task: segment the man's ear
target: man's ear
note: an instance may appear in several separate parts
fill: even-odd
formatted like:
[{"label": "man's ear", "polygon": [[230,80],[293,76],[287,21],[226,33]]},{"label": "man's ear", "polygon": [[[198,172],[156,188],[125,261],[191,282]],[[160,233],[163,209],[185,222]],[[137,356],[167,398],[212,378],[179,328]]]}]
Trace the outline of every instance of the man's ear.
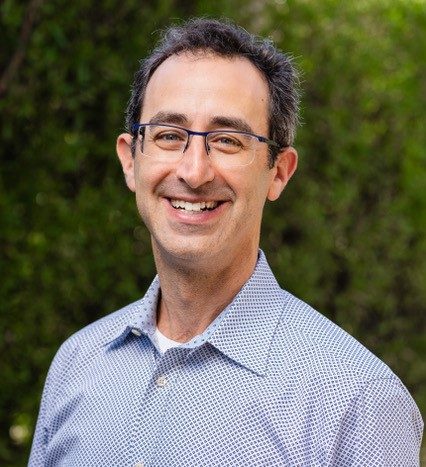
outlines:
[{"label": "man's ear", "polygon": [[279,153],[277,157],[273,168],[274,176],[269,187],[267,196],[268,200],[273,201],[277,199],[296,170],[298,158],[297,151],[292,147],[288,147]]},{"label": "man's ear", "polygon": [[131,191],[135,192],[134,159],[131,146],[132,142],[132,136],[127,133],[123,133],[118,136],[116,145],[116,149],[118,157],[121,163],[127,186]]}]

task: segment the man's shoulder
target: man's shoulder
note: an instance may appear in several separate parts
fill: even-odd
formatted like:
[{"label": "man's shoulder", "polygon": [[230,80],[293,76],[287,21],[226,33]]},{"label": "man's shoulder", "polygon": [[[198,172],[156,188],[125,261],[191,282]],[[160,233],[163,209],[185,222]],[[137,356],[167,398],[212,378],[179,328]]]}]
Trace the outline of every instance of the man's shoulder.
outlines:
[{"label": "man's shoulder", "polygon": [[327,375],[327,377],[339,377],[344,376],[355,381],[365,383],[371,380],[385,378],[395,378],[394,374],[387,365],[370,351],[354,337],[350,335],[346,331],[310,306],[290,293],[283,291],[284,310],[278,325],[274,344],[278,361],[284,350],[287,355],[287,361],[292,360],[293,364],[304,370],[304,375],[309,374],[316,378],[320,375]]},{"label": "man's shoulder", "polygon": [[72,335],[68,340],[81,341],[87,341],[85,340],[97,341],[102,345],[106,344],[114,338],[116,333],[123,329],[126,325],[132,321],[139,311],[143,302],[143,298],[135,301],[87,325]]},{"label": "man's shoulder", "polygon": [[403,458],[413,466],[418,455],[423,425],[420,413],[414,401],[400,380],[388,366],[344,330],[308,305],[287,292],[282,291],[282,313],[277,325],[272,342],[267,374],[266,389],[269,393],[263,406],[278,414],[279,409],[296,414],[294,426],[300,421],[303,430],[316,434],[317,447],[323,442],[329,458],[337,459],[339,464],[348,465],[358,459],[357,465],[366,465],[376,460],[377,465],[402,465]]},{"label": "man's shoulder", "polygon": [[56,367],[67,367],[67,360],[73,360],[78,357],[86,359],[102,351],[103,348],[120,334],[138,313],[144,300],[140,299],[127,305],[122,308],[103,317],[89,324],[73,334],[61,345],[56,355],[52,364],[52,370]]}]

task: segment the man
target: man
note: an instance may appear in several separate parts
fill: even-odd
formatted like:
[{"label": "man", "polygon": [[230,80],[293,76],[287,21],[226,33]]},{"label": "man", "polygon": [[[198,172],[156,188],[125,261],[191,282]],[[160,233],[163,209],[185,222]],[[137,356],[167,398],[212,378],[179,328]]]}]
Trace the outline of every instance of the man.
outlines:
[{"label": "man", "polygon": [[278,286],[259,247],[260,226],[264,202],[276,200],[295,171],[298,157],[292,145],[297,119],[295,72],[289,60],[271,45],[226,22],[194,20],[168,31],[163,41],[137,72],[127,113],[127,132],[118,137],[117,150],[129,189],[134,192],[141,217],[149,230],[158,274],[144,298],[78,332],[65,343],[56,356],[47,379],[29,465],[106,466],[261,466],[269,465],[308,466],[412,466],[418,463],[422,423],[417,407],[399,379],[386,366],[341,329]]}]

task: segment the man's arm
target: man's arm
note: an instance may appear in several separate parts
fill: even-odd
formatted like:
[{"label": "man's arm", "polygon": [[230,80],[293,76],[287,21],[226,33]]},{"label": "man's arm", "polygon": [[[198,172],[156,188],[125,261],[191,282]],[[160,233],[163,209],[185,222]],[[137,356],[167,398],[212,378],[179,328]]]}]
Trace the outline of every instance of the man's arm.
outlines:
[{"label": "man's arm", "polygon": [[76,349],[71,338],[64,343],[59,350],[53,360],[47,376],[44,388],[37,422],[30,455],[29,463],[29,467],[41,467],[46,465],[46,451],[49,435],[48,429],[50,416],[53,410],[56,398],[56,392],[61,390],[62,385],[66,383],[66,378]]},{"label": "man's arm", "polygon": [[40,408],[33,440],[29,462],[29,467],[37,467],[45,465],[45,452],[47,437],[45,426],[46,415],[48,402],[49,386],[49,375],[44,387]]},{"label": "man's arm", "polygon": [[336,441],[330,454],[330,465],[353,466],[378,466],[382,467],[413,466],[418,466],[423,427],[423,422],[419,411],[414,401],[406,389],[398,379],[393,377],[371,381],[351,404],[342,421]]}]

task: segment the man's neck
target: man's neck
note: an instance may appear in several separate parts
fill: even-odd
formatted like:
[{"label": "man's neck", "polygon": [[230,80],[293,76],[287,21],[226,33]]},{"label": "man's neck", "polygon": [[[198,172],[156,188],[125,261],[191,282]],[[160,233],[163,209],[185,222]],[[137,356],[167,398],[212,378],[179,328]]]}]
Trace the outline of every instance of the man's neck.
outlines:
[{"label": "man's neck", "polygon": [[256,264],[258,250],[249,255],[245,255],[243,262],[228,258],[227,264],[214,264],[206,265],[201,263],[188,265],[184,263],[177,269],[176,264],[170,265],[157,250],[155,256],[156,266],[160,281],[161,293],[157,311],[157,324],[159,331],[169,338],[179,342],[187,342],[193,337],[202,333],[233,299],[251,275]]}]

